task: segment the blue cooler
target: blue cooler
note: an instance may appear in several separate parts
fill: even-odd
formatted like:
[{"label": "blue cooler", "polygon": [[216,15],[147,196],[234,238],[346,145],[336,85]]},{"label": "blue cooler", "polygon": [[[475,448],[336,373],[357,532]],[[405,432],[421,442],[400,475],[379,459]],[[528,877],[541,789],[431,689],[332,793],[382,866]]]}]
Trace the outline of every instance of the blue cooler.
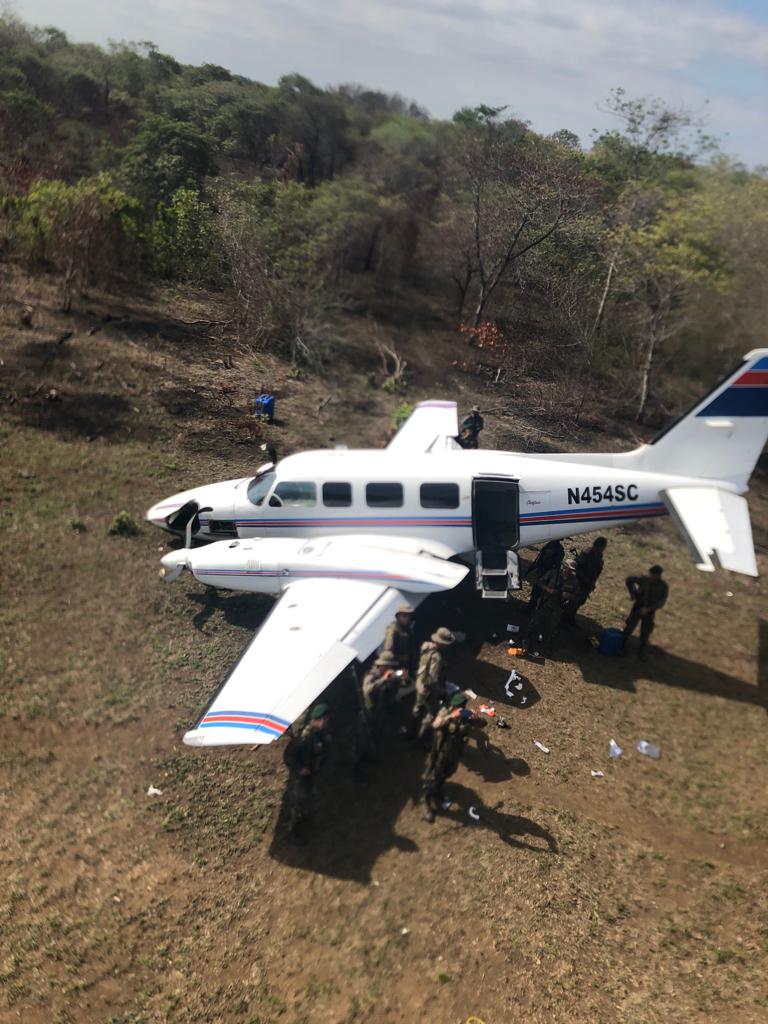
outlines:
[{"label": "blue cooler", "polygon": [[605,655],[612,656],[620,655],[623,648],[624,642],[623,634],[622,630],[615,628],[608,628],[603,630],[600,639],[598,647],[599,652]]},{"label": "blue cooler", "polygon": [[274,420],[275,402],[275,396],[267,394],[262,394],[255,397],[255,414],[257,417],[262,416],[267,418],[271,424]]}]

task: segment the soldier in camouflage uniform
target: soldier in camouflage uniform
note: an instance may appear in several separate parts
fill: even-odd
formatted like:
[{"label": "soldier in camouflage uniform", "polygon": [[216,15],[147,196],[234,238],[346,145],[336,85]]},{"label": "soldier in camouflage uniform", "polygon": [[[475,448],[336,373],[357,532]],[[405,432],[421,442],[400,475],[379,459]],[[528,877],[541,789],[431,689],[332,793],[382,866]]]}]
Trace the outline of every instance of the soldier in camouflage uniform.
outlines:
[{"label": "soldier in camouflage uniform", "polygon": [[355,767],[356,776],[364,778],[363,769],[364,763],[375,760],[381,736],[383,714],[395,688],[403,683],[405,678],[396,658],[392,653],[385,651],[378,655],[372,667],[365,677],[361,687],[361,706],[357,725]]},{"label": "soldier in camouflage uniform", "polygon": [[484,427],[484,420],[477,405],[474,405],[468,415],[464,417],[460,425],[459,443],[463,448],[474,449],[479,448],[479,434]]},{"label": "soldier in camouflage uniform", "polygon": [[298,734],[290,740],[285,755],[285,760],[290,772],[287,797],[291,839],[298,840],[300,826],[309,822],[311,818],[312,796],[315,781],[322,769],[326,754],[329,739],[326,732],[329,716],[328,706],[324,703],[319,703],[311,711],[308,722]]},{"label": "soldier in camouflage uniform", "polygon": [[541,595],[541,579],[550,569],[559,567],[564,559],[565,552],[561,540],[553,540],[546,543],[539,551],[536,557],[525,573],[525,579],[531,583],[531,592],[526,611],[529,615],[533,613]]},{"label": "soldier in camouflage uniform", "polygon": [[434,822],[436,813],[443,808],[445,782],[457,770],[471,726],[485,728],[486,720],[480,716],[466,709],[467,695],[460,690],[451,697],[448,707],[441,708],[434,720],[434,744],[428,760],[424,778],[424,789],[426,805],[425,819],[430,823]]},{"label": "soldier in camouflage uniform", "polygon": [[598,537],[590,548],[580,553],[576,559],[575,572],[579,586],[579,594],[578,601],[571,607],[570,612],[566,617],[569,623],[574,624],[576,611],[584,605],[595,588],[604,566],[603,555],[608,542],[605,537]]},{"label": "soldier in camouflage uniform", "polygon": [[405,680],[407,680],[413,667],[415,648],[412,625],[413,606],[406,603],[399,607],[394,620],[387,628],[384,640],[379,650],[379,655],[390,654],[396,659],[396,668],[403,670]]},{"label": "soldier in camouflage uniform", "polygon": [[445,653],[448,647],[455,642],[455,635],[445,627],[440,627],[421,648],[416,680],[416,700],[408,733],[409,737],[425,743],[431,738],[432,723],[446,696],[445,686],[447,669]]},{"label": "soldier in camouflage uniform", "polygon": [[559,627],[563,614],[568,615],[577,605],[580,593],[579,583],[575,573],[575,562],[571,559],[567,559],[559,566],[552,567],[539,581],[540,595],[532,617],[529,638],[529,646],[534,645],[548,646]]},{"label": "soldier in camouflage uniform", "polygon": [[660,565],[653,565],[646,576],[628,576],[625,582],[627,589],[634,602],[623,631],[624,644],[640,622],[640,644],[638,656],[644,660],[649,639],[655,625],[655,612],[665,605],[670,588],[662,578],[663,569]]}]

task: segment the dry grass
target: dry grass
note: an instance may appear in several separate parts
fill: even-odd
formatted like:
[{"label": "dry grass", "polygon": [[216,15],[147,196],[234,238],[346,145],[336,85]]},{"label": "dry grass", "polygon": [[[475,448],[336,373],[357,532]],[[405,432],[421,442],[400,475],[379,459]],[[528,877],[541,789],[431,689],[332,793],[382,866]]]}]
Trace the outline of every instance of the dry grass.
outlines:
[{"label": "dry grass", "polygon": [[[649,662],[603,660],[580,633],[564,635],[556,658],[525,670],[543,698],[532,709],[506,712],[513,729],[488,733],[493,749],[471,751],[453,786],[458,808],[429,828],[417,807],[419,758],[392,738],[386,761],[363,790],[350,780],[348,693],[342,680],[333,688],[335,746],[320,802],[320,823],[313,844],[298,850],[286,845],[280,813],[286,776],[278,749],[196,752],[183,749],[179,738],[266,610],[265,602],[237,595],[206,596],[195,583],[163,589],[155,574],[163,539],[146,528],[137,538],[108,536],[109,523],[123,507],[137,519],[151,502],[190,481],[239,475],[260,458],[236,427],[249,393],[271,382],[282,394],[275,437],[281,453],[337,440],[375,442],[399,400],[367,384],[376,356],[364,326],[342,323],[337,357],[324,377],[296,381],[275,361],[238,352],[231,370],[222,363],[226,343],[172,323],[214,314],[205,297],[171,296],[129,310],[144,327],[87,332],[108,309],[106,296],[92,298],[93,315],[75,318],[76,334],[51,356],[47,344],[66,324],[46,306],[45,284],[37,281],[34,327],[15,325],[12,302],[5,306],[0,480],[4,595],[0,617],[4,717],[0,721],[0,771],[4,826],[0,840],[0,1020],[64,1024],[439,1022],[544,1022],[664,1024],[704,1021],[763,1022],[768,1012],[768,811],[765,694],[758,686],[758,622],[767,602],[765,581],[696,573],[669,523],[612,533],[605,580],[588,608],[583,631],[621,621],[623,575],[661,560],[673,589],[654,638],[662,649]],[[470,392],[467,378],[441,369],[447,338],[428,348],[423,330],[410,350],[403,330],[396,341],[410,362],[412,394]],[[510,664],[503,649],[485,644],[459,653],[452,674],[497,701]],[[632,752],[641,737],[664,748],[659,763]],[[765,530],[768,502],[764,486],[754,495],[753,512]],[[515,434],[532,436],[537,426],[521,410]],[[615,763],[606,754],[611,735],[628,751]],[[480,808],[479,825],[466,816],[470,803]],[[523,621],[515,603],[503,621]],[[338,368],[352,367],[342,389]]]}]

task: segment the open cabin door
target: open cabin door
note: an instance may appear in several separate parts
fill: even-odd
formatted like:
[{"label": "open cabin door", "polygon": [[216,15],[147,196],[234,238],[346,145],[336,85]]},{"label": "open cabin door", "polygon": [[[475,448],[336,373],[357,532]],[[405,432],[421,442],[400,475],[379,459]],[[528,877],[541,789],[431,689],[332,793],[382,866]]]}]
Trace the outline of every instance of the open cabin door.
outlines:
[{"label": "open cabin door", "polygon": [[517,549],[520,537],[519,526],[519,486],[516,480],[506,477],[487,476],[473,479],[472,490],[472,509],[473,537],[476,554],[476,585],[484,598],[507,599],[510,591],[520,589]]}]

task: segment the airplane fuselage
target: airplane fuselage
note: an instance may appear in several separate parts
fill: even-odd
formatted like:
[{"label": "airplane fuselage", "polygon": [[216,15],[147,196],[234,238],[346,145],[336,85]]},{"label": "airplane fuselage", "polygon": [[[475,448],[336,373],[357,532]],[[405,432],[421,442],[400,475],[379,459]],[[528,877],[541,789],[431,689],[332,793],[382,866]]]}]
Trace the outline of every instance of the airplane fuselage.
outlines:
[{"label": "airplane fuselage", "polygon": [[206,542],[232,538],[301,538],[364,535],[419,540],[439,545],[444,555],[461,555],[495,542],[506,548],[516,548],[668,514],[660,492],[669,487],[691,484],[691,478],[649,472],[621,464],[621,455],[603,465],[536,455],[478,450],[458,450],[409,456],[383,450],[320,450],[293,455],[256,476],[191,489],[165,500],[148,511],[147,518],[159,526],[181,532],[185,523],[174,523],[172,517],[181,510],[198,509],[193,537]]}]

